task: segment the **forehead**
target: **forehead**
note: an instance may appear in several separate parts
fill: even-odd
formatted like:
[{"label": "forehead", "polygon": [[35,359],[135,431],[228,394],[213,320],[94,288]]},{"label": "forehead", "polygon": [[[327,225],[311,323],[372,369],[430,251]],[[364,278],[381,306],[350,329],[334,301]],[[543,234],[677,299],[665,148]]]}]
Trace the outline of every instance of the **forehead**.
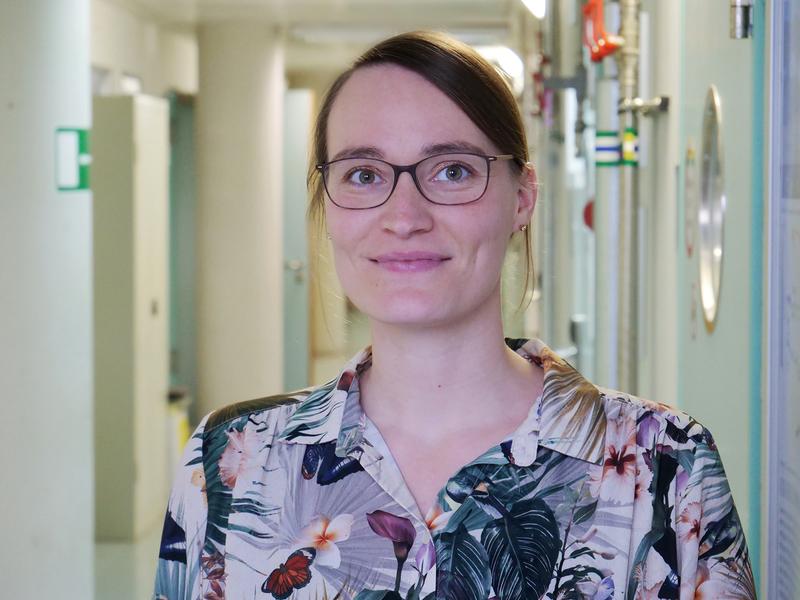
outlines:
[{"label": "forehead", "polygon": [[497,151],[488,138],[453,100],[422,76],[397,65],[376,65],[357,69],[343,86],[333,104],[327,126],[327,142],[329,159],[338,153],[352,147],[372,146],[378,149],[387,158],[397,160],[411,160],[419,156],[424,147],[461,141],[467,142],[491,154]]}]

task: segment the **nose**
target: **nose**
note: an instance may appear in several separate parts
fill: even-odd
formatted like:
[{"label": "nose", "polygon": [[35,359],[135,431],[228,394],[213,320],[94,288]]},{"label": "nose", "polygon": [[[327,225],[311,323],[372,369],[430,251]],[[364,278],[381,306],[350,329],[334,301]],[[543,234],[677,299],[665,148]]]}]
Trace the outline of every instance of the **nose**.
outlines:
[{"label": "nose", "polygon": [[383,229],[401,237],[408,237],[416,233],[430,230],[433,224],[433,219],[431,209],[432,205],[420,192],[417,188],[410,173],[406,172],[399,175],[395,188],[387,202],[383,206],[383,212],[381,221]]}]

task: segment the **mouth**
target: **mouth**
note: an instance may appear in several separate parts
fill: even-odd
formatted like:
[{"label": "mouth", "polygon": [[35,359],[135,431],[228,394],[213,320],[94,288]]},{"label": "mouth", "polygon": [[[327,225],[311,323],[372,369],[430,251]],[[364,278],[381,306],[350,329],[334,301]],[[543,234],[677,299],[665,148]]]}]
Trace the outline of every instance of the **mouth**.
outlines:
[{"label": "mouth", "polygon": [[404,253],[391,253],[380,255],[369,260],[379,267],[394,272],[418,272],[429,271],[437,268],[450,259],[450,257],[434,253],[426,252],[408,252]]}]

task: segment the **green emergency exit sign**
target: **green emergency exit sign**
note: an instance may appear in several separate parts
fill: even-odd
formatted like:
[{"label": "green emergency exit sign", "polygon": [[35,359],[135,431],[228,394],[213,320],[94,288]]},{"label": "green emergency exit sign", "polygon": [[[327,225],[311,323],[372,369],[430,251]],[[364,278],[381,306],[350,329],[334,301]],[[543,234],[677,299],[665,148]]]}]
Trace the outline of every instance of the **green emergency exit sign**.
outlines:
[{"label": "green emergency exit sign", "polygon": [[55,137],[56,153],[56,183],[58,191],[76,191],[89,189],[89,169],[91,161],[91,156],[89,152],[89,133],[87,129],[75,128],[57,128]]}]

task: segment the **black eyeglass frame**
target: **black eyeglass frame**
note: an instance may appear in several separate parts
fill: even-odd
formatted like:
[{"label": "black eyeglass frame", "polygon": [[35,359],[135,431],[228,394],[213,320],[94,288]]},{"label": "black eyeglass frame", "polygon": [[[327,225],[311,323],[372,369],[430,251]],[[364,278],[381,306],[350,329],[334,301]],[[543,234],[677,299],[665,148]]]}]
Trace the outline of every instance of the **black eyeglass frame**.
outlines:
[{"label": "black eyeglass frame", "polygon": [[[447,152],[428,156],[415,163],[407,165],[397,165],[384,160],[371,157],[362,157],[358,156],[346,157],[315,165],[315,169],[321,173],[324,188],[328,197],[334,205],[347,210],[366,210],[379,207],[388,202],[396,187],[401,174],[407,172],[411,177],[417,190],[428,201],[439,206],[462,206],[476,202],[484,196],[487,190],[491,174],[491,163],[500,160],[510,160],[515,158],[513,154],[487,155],[471,152]],[[486,180],[484,189],[478,197],[471,201],[453,204],[437,202],[429,198],[422,189],[417,178],[416,169],[422,163],[437,156],[466,155],[480,157],[486,160],[487,166]],[[394,175],[393,186],[386,198],[378,204],[366,207],[349,207],[338,204],[333,198],[328,189],[326,172],[329,166],[336,163],[355,159],[359,159],[376,161],[387,165],[392,168]]]}]

